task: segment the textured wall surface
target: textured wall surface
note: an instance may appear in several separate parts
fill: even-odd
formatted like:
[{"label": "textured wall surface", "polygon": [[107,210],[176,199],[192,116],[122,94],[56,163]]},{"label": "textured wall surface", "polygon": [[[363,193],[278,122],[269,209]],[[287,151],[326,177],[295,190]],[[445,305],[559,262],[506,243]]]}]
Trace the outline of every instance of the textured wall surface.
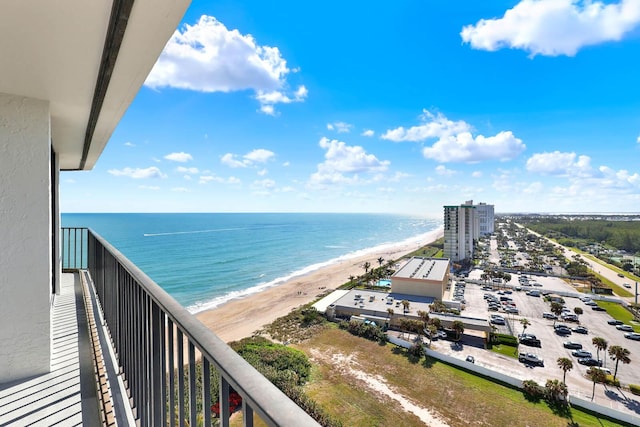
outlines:
[{"label": "textured wall surface", "polygon": [[50,368],[50,335],[51,260],[50,143],[50,119],[48,102],[0,94],[0,344],[0,383],[48,372]]}]

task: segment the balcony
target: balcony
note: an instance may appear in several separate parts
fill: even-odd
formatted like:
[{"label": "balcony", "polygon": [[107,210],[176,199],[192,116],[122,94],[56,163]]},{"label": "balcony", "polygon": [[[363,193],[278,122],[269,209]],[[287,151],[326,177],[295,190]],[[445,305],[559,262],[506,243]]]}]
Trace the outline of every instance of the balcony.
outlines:
[{"label": "balcony", "polygon": [[212,396],[212,390],[218,390],[219,402],[229,402],[230,392],[235,391],[242,399],[241,409],[244,426],[253,426],[254,416],[268,426],[297,426],[318,425],[314,420],[201,323],[124,256],[98,235],[85,228],[63,228],[61,252],[63,267],[61,290],[53,307],[52,346],[52,370],[49,374],[0,387],[0,425],[33,425],[99,425],[180,426],[217,425],[228,427],[231,415],[229,405],[220,404],[219,417],[211,409],[218,399]]}]

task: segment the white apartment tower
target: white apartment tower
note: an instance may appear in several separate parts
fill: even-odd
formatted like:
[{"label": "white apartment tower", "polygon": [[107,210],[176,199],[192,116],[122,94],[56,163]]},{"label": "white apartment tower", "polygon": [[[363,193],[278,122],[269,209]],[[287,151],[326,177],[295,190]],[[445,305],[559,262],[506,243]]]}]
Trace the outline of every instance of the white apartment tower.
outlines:
[{"label": "white apartment tower", "polygon": [[456,261],[472,258],[473,254],[474,242],[481,235],[493,233],[494,227],[494,206],[483,203],[476,205],[470,200],[459,206],[444,206],[444,257]]},{"label": "white apartment tower", "polygon": [[494,205],[489,205],[482,202],[475,206],[478,219],[479,223],[479,233],[481,236],[491,234],[494,232]]}]

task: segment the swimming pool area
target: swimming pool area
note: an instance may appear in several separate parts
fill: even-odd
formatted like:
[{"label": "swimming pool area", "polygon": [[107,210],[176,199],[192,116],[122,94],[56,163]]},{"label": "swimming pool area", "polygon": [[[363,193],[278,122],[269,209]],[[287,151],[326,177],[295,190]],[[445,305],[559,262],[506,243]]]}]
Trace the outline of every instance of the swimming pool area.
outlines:
[{"label": "swimming pool area", "polygon": [[378,282],[377,286],[386,287],[391,287],[391,280],[387,279],[380,279]]}]

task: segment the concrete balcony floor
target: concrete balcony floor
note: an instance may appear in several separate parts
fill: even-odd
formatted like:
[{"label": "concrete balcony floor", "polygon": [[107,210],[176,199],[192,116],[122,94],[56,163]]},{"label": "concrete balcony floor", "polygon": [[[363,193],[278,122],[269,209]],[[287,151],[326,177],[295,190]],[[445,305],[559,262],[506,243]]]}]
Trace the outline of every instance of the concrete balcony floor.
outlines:
[{"label": "concrete balcony floor", "polygon": [[100,419],[96,397],[96,383],[89,342],[80,281],[77,273],[64,273],[61,278],[61,292],[55,299],[52,314],[52,341],[51,372],[22,381],[0,385],[0,426],[48,426],[61,425],[66,426],[99,425]]}]

